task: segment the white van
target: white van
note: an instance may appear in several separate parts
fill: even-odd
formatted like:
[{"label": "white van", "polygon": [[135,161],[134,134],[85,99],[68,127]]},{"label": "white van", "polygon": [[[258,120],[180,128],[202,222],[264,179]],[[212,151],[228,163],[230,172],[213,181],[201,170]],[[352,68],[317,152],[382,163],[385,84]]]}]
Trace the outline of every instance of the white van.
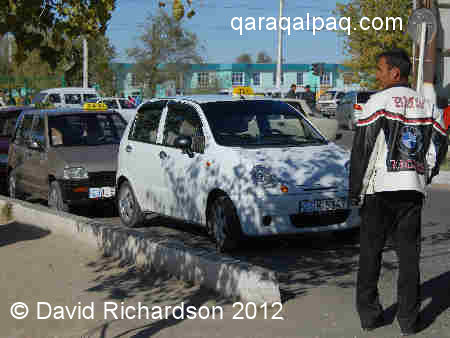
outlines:
[{"label": "white van", "polygon": [[32,104],[36,104],[44,102],[52,103],[55,107],[72,107],[77,108],[82,107],[84,102],[95,102],[99,98],[99,94],[97,92],[94,88],[70,87],[64,87],[62,88],[57,88],[47,89],[40,92],[33,97]]}]

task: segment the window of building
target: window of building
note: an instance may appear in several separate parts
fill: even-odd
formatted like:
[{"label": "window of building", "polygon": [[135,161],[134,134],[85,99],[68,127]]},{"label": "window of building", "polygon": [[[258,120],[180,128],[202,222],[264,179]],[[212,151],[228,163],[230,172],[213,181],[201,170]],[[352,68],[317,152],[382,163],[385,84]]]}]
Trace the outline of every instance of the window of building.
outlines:
[{"label": "window of building", "polygon": [[320,84],[323,85],[327,85],[331,86],[331,82],[332,76],[331,72],[324,72],[320,77]]},{"label": "window of building", "polygon": [[260,78],[261,73],[257,72],[259,73],[253,73],[253,86],[259,86],[261,85]]},{"label": "window of building", "polygon": [[303,86],[304,84],[304,72],[297,72],[297,86]]},{"label": "window of building", "polygon": [[209,86],[209,73],[207,72],[199,72],[198,75],[198,87],[201,88],[208,88]]},{"label": "window of building", "polygon": [[[276,83],[276,72],[273,72],[273,84],[275,87]],[[284,74],[285,73],[281,72],[281,85],[285,84],[284,83]]]},{"label": "window of building", "polygon": [[238,86],[242,86],[244,83],[244,74],[241,72],[233,72],[232,75],[232,85]]}]

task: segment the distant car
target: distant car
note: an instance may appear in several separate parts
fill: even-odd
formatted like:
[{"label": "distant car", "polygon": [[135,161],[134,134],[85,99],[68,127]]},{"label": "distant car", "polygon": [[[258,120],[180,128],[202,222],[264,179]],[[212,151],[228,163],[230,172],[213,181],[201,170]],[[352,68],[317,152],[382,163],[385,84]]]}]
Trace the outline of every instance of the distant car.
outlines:
[{"label": "distant car", "polygon": [[304,115],[285,102],[272,99],[243,99],[214,95],[155,99],[140,106],[134,119],[129,123],[121,141],[118,158],[117,183],[117,200],[119,213],[122,223],[129,227],[141,226],[147,213],[156,213],[205,226],[214,239],[219,251],[230,251],[243,244],[246,237],[259,237],[327,231],[344,234],[359,229],[359,210],[348,201],[349,171],[349,152],[328,141]]},{"label": "distant car", "polygon": [[350,130],[354,130],[359,115],[362,111],[364,105],[369,99],[376,91],[365,91],[361,92],[353,91],[347,93],[342,99],[336,110],[336,119],[340,127],[344,127]]},{"label": "distant car", "polygon": [[97,104],[87,103],[84,108],[32,109],[22,112],[18,119],[16,129],[10,145],[8,160],[8,190],[11,198],[20,198],[27,195],[47,200],[49,207],[62,211],[70,211],[71,207],[77,204],[82,205],[97,203],[109,203],[112,207],[115,196],[115,180],[117,161],[117,153],[121,137],[126,125],[125,120],[116,112],[101,108]]},{"label": "distant car", "polygon": [[324,115],[328,117],[334,117],[336,113],[336,109],[342,98],[345,94],[345,92],[339,91],[326,91],[326,92],[322,94],[319,98],[317,102],[317,109]]},{"label": "distant car", "polygon": [[99,96],[97,92],[94,88],[72,87],[63,87],[59,88],[53,88],[44,90],[38,93],[33,97],[32,101],[32,105],[46,102],[51,104],[56,107],[77,108],[81,108],[84,102],[88,102],[93,99],[97,99]]},{"label": "distant car", "polygon": [[106,104],[109,109],[115,110],[121,114],[127,122],[133,117],[136,112],[136,110],[137,106],[127,99],[126,98],[110,97],[102,97],[104,98],[100,98],[97,102]]}]

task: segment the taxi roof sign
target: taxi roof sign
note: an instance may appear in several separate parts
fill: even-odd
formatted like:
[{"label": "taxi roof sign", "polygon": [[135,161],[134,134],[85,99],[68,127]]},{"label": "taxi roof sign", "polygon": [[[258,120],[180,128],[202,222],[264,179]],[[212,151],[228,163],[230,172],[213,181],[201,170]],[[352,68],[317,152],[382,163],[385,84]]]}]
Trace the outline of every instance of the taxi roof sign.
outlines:
[{"label": "taxi roof sign", "polygon": [[254,92],[252,88],[250,87],[239,86],[234,88],[232,94],[235,95],[254,95]]},{"label": "taxi roof sign", "polygon": [[86,110],[107,110],[108,108],[106,104],[102,103],[86,103],[83,105],[83,109]]}]

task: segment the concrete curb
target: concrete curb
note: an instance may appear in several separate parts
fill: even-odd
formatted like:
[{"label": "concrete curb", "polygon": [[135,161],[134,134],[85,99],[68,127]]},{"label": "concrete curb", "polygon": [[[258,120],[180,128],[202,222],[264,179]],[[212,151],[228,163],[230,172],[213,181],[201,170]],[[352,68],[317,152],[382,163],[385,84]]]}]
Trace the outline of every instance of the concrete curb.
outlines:
[{"label": "concrete curb", "polygon": [[34,225],[53,232],[67,235],[99,248],[106,254],[134,263],[146,269],[162,270],[180,279],[198,284],[215,291],[228,298],[257,304],[281,302],[278,279],[274,271],[221,255],[211,250],[191,248],[184,246],[181,242],[171,239],[153,239],[140,232],[116,226],[112,226],[88,218],[52,210],[44,206],[29,203],[0,196],[0,210],[4,211],[9,202],[11,209],[11,217],[17,222]]}]

